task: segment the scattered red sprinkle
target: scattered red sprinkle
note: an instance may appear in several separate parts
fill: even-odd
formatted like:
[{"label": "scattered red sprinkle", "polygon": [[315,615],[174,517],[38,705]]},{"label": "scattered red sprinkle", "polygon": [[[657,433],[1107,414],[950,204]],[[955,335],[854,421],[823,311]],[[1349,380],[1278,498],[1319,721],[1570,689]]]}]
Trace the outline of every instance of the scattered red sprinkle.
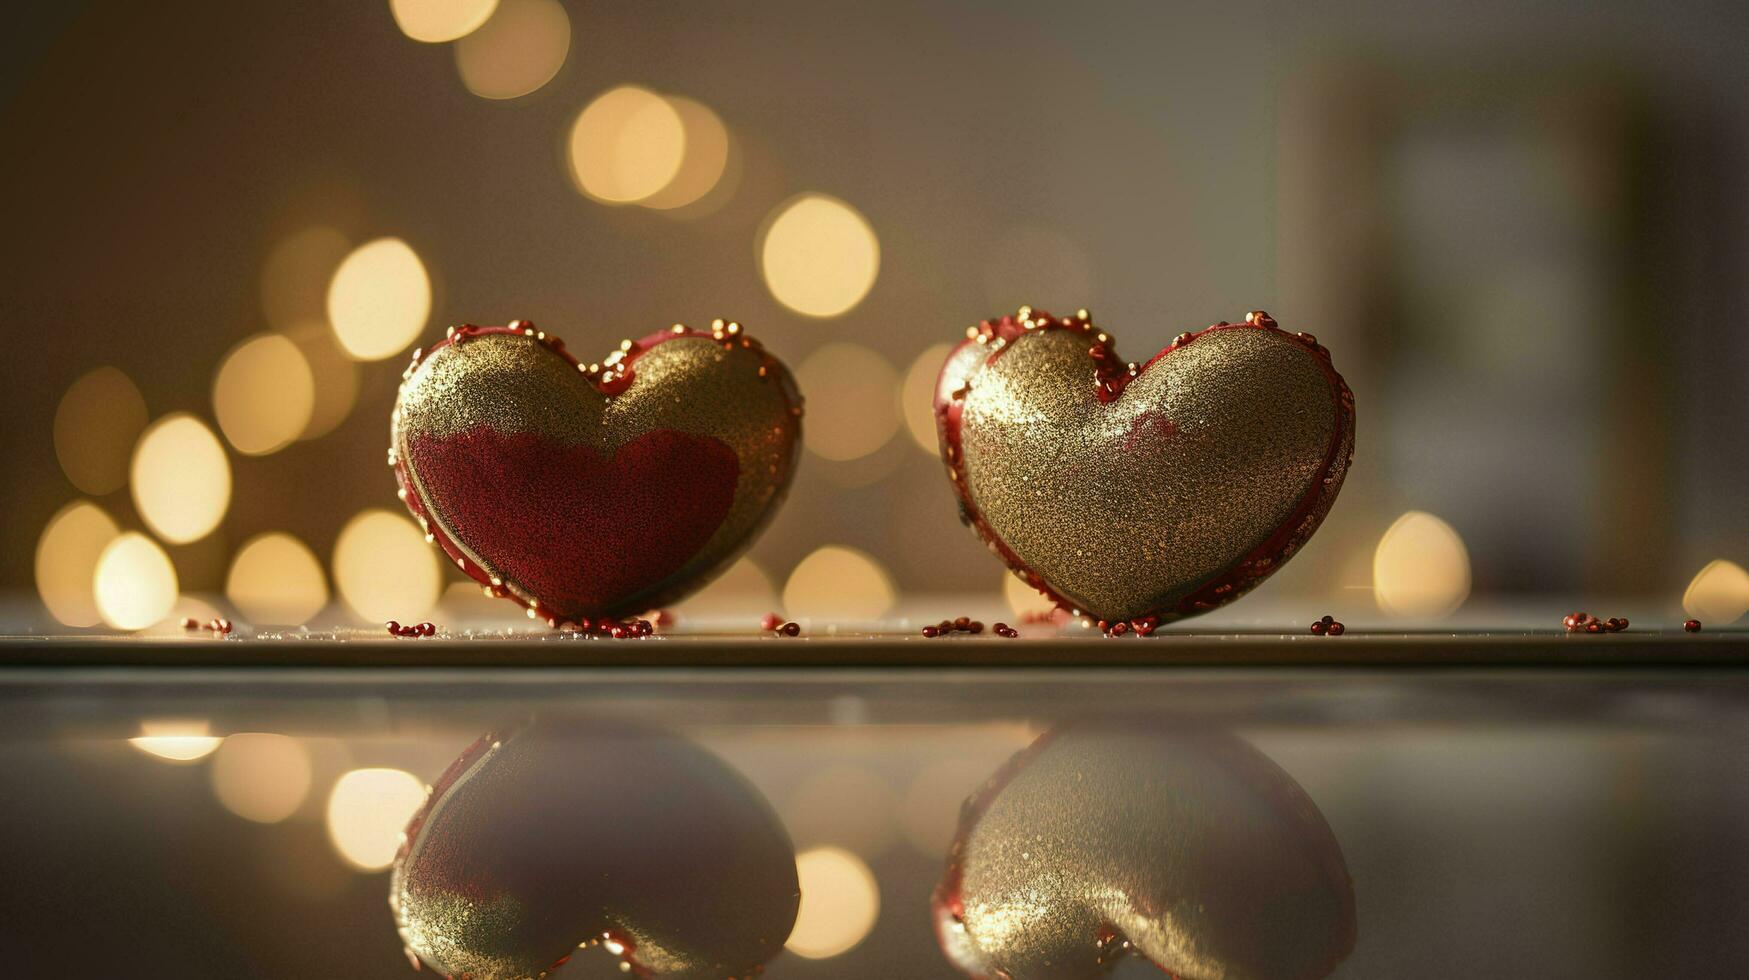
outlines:
[{"label": "scattered red sprinkle", "polygon": [[1128,623],[1120,622],[1113,623],[1108,631],[1108,635],[1115,636],[1121,636],[1128,632]]},{"label": "scattered red sprinkle", "polygon": [[1700,621],[1696,619],[1688,619],[1683,624],[1683,629],[1687,632],[1693,633],[1700,631],[1702,625]]},{"label": "scattered red sprinkle", "polygon": [[998,622],[993,625],[992,630],[994,633],[1005,638],[1015,638],[1019,636],[1018,631],[1004,623]]},{"label": "scattered red sprinkle", "polygon": [[782,635],[790,637],[798,636],[802,630],[798,623],[792,621],[783,624],[777,631]]},{"label": "scattered red sprinkle", "polygon": [[951,620],[945,619],[936,624],[922,627],[922,632],[925,637],[933,637],[949,635],[956,632],[972,634],[980,634],[984,629],[984,624],[964,615]]},{"label": "scattered red sprinkle", "polygon": [[182,629],[197,629],[200,625],[199,621],[193,617],[184,617],[181,622]]},{"label": "scattered red sprinkle", "polygon": [[1310,632],[1316,635],[1341,636],[1345,631],[1345,625],[1335,620],[1333,616],[1325,615],[1320,620],[1313,622],[1310,626]]},{"label": "scattered red sprinkle", "polygon": [[940,635],[940,631],[937,626],[927,625],[921,628],[922,635],[927,638],[934,638]]},{"label": "scattered red sprinkle", "polygon": [[1341,636],[1345,631],[1345,625],[1340,622],[1334,622],[1327,628],[1327,635],[1334,636]]},{"label": "scattered red sprinkle", "polygon": [[221,635],[228,635],[233,629],[231,621],[225,618],[219,617],[210,620],[201,627]]},{"label": "scattered red sprinkle", "polygon": [[1626,630],[1629,625],[1629,619],[1613,617],[1606,619],[1600,619],[1580,610],[1569,614],[1563,620],[1563,626],[1568,632],[1603,633],[1614,633]]},{"label": "scattered red sprinkle", "polygon": [[665,609],[658,609],[653,614],[653,623],[658,628],[667,628],[672,626],[678,621],[675,615],[671,610]]},{"label": "scattered red sprinkle", "polygon": [[776,612],[769,612],[761,619],[761,629],[765,631],[775,631],[783,624],[784,620]]}]

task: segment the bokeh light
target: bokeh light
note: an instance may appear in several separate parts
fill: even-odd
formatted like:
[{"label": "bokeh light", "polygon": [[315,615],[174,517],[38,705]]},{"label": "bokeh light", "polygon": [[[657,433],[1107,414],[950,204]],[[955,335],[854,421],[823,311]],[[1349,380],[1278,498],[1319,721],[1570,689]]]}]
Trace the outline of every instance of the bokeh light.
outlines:
[{"label": "bokeh light", "polygon": [[124,630],[138,630],[153,625],[168,615],[176,603],[179,587],[176,572],[167,554],[155,541],[137,532],[127,532],[116,537],[101,551],[93,577],[95,601],[102,620],[111,627]]},{"label": "bokeh light", "polygon": [[257,623],[302,624],[327,604],[329,595],[323,569],[313,552],[300,540],[283,532],[268,532],[253,537],[241,547],[234,558],[227,577],[225,595],[242,615]]},{"label": "bokeh light", "polygon": [[145,721],[141,726],[141,735],[128,740],[133,747],[150,756],[173,763],[189,763],[205,757],[215,751],[224,739],[210,734],[210,722],[177,719]]},{"label": "bokeh light", "polygon": [[188,543],[204,537],[218,526],[230,503],[232,484],[230,467],[223,445],[207,425],[189,413],[174,413],[158,420],[143,432],[134,451],[130,472],[132,497],[142,519],[155,534],[172,543]]},{"label": "bokeh light", "polygon": [[214,755],[210,772],[213,791],[220,803],[233,814],[252,822],[268,824],[280,822],[292,816],[303,803],[311,788],[312,768],[310,754],[298,739],[272,733],[237,733],[227,737]]},{"label": "bokeh light", "polygon": [[127,480],[129,453],[147,422],[147,408],[142,395],[131,379],[117,368],[105,366],[92,370],[75,381],[61,399],[53,420],[53,441],[56,455],[68,479],[82,492],[93,495],[105,495],[121,488]]},{"label": "bokeh light", "polygon": [[1055,608],[1055,604],[1042,593],[1012,573],[1003,573],[1003,595],[1008,606],[1017,617],[1025,617],[1030,614],[1041,615],[1049,615]]},{"label": "bokeh light", "polygon": [[426,796],[424,784],[410,773],[394,768],[366,768],[352,770],[342,775],[333,788],[328,801],[326,820],[329,837],[336,851],[348,864],[361,871],[377,871],[387,868],[393,861],[405,827]]},{"label": "bokeh light", "polygon": [[399,238],[379,238],[360,245],[346,257],[335,271],[327,292],[328,319],[342,348],[355,359],[370,361],[395,356],[409,347],[425,327],[431,313],[431,282],[424,265],[410,245]]},{"label": "bokeh light", "polygon": [[686,152],[686,129],[674,105],[659,95],[640,86],[624,85],[607,91],[590,103],[577,117],[569,136],[569,158],[573,176],[579,188],[589,197],[606,203],[623,204],[641,201],[659,192],[676,178]]},{"label": "bokeh light", "polygon": [[794,926],[785,948],[803,958],[822,959],[839,955],[853,948],[869,934],[879,916],[880,904],[878,883],[867,865],[854,854],[837,847],[819,847],[800,852],[796,860],[801,897]]},{"label": "bokeh light", "polygon": [[488,21],[498,4],[498,0],[390,0],[390,9],[396,23],[405,35],[413,40],[430,43],[454,41],[475,31]]},{"label": "bokeh light", "polygon": [[807,403],[807,423],[803,428],[804,445],[821,458],[837,461],[858,459],[882,448],[896,434],[900,421],[894,392],[898,383],[895,370],[885,357],[861,345],[838,342],[822,346],[802,361],[796,369],[797,382]]},{"label": "bokeh light", "polygon": [[899,389],[899,397],[902,414],[908,430],[915,444],[931,456],[939,455],[939,443],[933,406],[936,382],[953,344],[937,343],[925,349],[911,364]]},{"label": "bokeh light", "polygon": [[305,322],[290,329],[286,334],[298,347],[311,372],[314,394],[310,419],[298,437],[302,440],[316,439],[332,431],[344,421],[355,405],[359,384],[359,365],[346,355],[324,320]]},{"label": "bokeh light", "polygon": [[314,405],[314,381],[311,369],[298,345],[283,335],[268,333],[248,338],[225,355],[216,374],[213,389],[214,414],[222,433],[235,449],[250,456],[273,453],[297,439],[309,424]]},{"label": "bokeh light", "polygon": [[759,564],[750,558],[741,558],[698,592],[677,604],[677,609],[683,620],[691,617],[736,619],[745,622],[756,622],[766,613],[778,605],[777,590],[771,578]]},{"label": "bokeh light", "polygon": [[760,267],[768,288],[781,304],[803,315],[826,318],[842,315],[857,305],[871,289],[879,273],[880,247],[874,230],[859,211],[837,198],[810,192],[786,202],[773,211],[759,243]]},{"label": "bokeh light", "polygon": [[555,0],[501,0],[492,16],[476,30],[457,41],[454,48],[459,75],[470,92],[485,99],[502,100],[518,98],[538,90],[556,76],[566,60],[571,42],[571,22],[562,5]]},{"label": "bokeh light", "polygon": [[94,577],[102,551],[119,535],[118,527],[106,511],[92,502],[81,500],[65,505],[50,519],[40,536],[35,556],[35,577],[39,596],[50,615],[65,626],[86,627],[97,625],[101,617],[94,593]]},{"label": "bokeh light", "polygon": [[683,97],[669,96],[667,100],[682,122],[685,140],[685,151],[679,168],[673,178],[663,187],[638,203],[646,207],[663,210],[683,208],[698,201],[711,192],[722,178],[727,165],[730,148],[729,135],[719,117],[705,105]]},{"label": "bokeh light", "polygon": [[276,244],[264,260],[261,281],[262,308],[267,323],[275,329],[289,333],[296,327],[315,321],[326,325],[326,296],[333,274],[351,250],[351,244],[344,234],[332,227],[316,224],[291,234]]},{"label": "bokeh light", "polygon": [[790,617],[815,621],[870,621],[878,619],[892,609],[895,601],[895,590],[888,572],[873,558],[860,550],[829,544],[816,550],[798,564],[787,579],[782,595],[784,608]]},{"label": "bokeh light", "polygon": [[789,796],[783,810],[784,823],[797,847],[836,844],[868,858],[877,857],[888,849],[896,837],[898,794],[884,777],[865,767],[839,764],[818,770],[803,780]]},{"label": "bokeh light", "polygon": [[1749,612],[1749,572],[1734,562],[1717,558],[1704,566],[1694,577],[1685,591],[1682,601],[1686,613],[1707,625],[1726,625],[1735,622]]},{"label": "bokeh light", "polygon": [[1441,619],[1451,614],[1466,600],[1471,586],[1470,558],[1460,536],[1448,523],[1429,513],[1411,510],[1396,520],[1381,537],[1373,557],[1373,591],[1380,610],[1396,616],[1420,619]]},{"label": "bokeh light", "polygon": [[351,608],[364,620],[380,622],[388,620],[415,621],[434,607],[441,593],[442,575],[436,550],[426,543],[422,531],[408,518],[380,508],[362,512],[347,523],[338,536],[333,557],[333,576],[336,590]]}]

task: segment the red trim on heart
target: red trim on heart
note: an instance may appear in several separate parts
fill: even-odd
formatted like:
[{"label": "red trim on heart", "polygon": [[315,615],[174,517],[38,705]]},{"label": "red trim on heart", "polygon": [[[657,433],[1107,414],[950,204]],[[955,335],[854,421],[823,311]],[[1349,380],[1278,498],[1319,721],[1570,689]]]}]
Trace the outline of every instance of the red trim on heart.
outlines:
[{"label": "red trim on heart", "polygon": [[[622,343],[619,350],[600,361],[609,377],[588,373],[590,383],[609,398],[624,392],[635,380],[635,361],[663,342],[684,338],[705,338],[732,348],[738,346],[759,352],[767,363],[760,369],[781,376],[781,365],[736,323],[717,319],[708,333],[679,325]],[[513,591],[502,578],[494,576],[468,557],[426,510],[408,471],[407,462],[391,445],[388,457],[398,485],[398,496],[431,540],[462,572],[489,590],[494,597],[509,599],[554,629],[570,621]],[[409,379],[425,359],[444,347],[462,344],[476,337],[491,335],[520,335],[532,338],[582,372],[583,364],[569,352],[561,338],[537,329],[531,321],[515,320],[504,326],[480,326],[469,323],[447,329],[445,338],[428,347],[415,350],[402,376]],[[592,622],[579,622],[585,629],[600,628],[604,631],[618,623],[608,617]],[[792,405],[791,412],[800,414],[799,405]]]},{"label": "red trim on heart", "polygon": [[1316,358],[1332,387],[1336,423],[1325,459],[1307,493],[1274,532],[1251,551],[1186,594],[1172,606],[1149,610],[1133,619],[1165,622],[1211,610],[1242,596],[1284,563],[1316,530],[1336,498],[1341,482],[1330,475],[1340,461],[1345,469],[1352,456],[1354,420],[1353,394],[1342,377],[1335,371],[1329,353],[1311,334],[1284,332],[1267,313],[1253,312],[1244,323],[1221,322],[1193,333],[1184,333],[1142,365],[1129,365],[1117,358],[1114,339],[1095,328],[1084,310],[1073,317],[1056,318],[1045,312],[1022,308],[1018,320],[1015,315],[980,322],[948,355],[943,370],[969,345],[991,347],[991,352],[964,378],[962,388],[942,399],[939,381],[934,409],[949,475],[964,514],[976,531],[1024,580],[1066,611],[1085,614],[1028,566],[987,523],[970,497],[965,474],[960,432],[964,393],[968,392],[978,372],[1001,356],[1014,340],[1029,333],[1051,330],[1073,331],[1095,338],[1088,355],[1093,362],[1097,398],[1108,403],[1119,398],[1130,382],[1174,352],[1213,332],[1240,329],[1266,330],[1305,346]]}]

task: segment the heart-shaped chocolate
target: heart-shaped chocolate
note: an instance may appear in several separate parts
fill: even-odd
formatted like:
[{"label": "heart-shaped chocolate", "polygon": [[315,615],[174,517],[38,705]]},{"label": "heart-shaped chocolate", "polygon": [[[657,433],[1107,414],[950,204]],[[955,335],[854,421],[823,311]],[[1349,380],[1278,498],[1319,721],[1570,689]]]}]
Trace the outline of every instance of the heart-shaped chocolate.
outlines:
[{"label": "heart-shaped chocolate", "polygon": [[1314,532],[1338,494],[1353,452],[1353,396],[1313,336],[1283,332],[1266,313],[1182,335],[1143,366],[1120,361],[1110,337],[1084,313],[1061,319],[1023,306],[1019,313],[973,327],[948,357],[937,384],[935,406],[942,452],[967,520],[1016,573],[1069,610],[1107,621],[1150,625],[1212,609],[1242,595],[1286,561]]},{"label": "heart-shaped chocolate", "polygon": [[1088,980],[1103,975],[1122,954],[1139,954],[1172,976],[1192,980],[1291,980],[1326,976],[1352,950],[1356,932],[1353,887],[1338,843],[1316,806],[1295,781],[1250,745],[1229,734],[1162,722],[1075,724],[1049,731],[999,770],[968,802],[933,904],[938,937],[949,959],[972,976],[1010,980]]},{"label": "heart-shaped chocolate", "polygon": [[407,954],[446,976],[493,980],[546,976],[582,946],[602,945],[638,975],[723,979],[750,976],[780,951],[794,924],[799,896],[794,850],[784,827],[763,796],[735,770],[701,747],[673,733],[598,718],[539,718],[517,729],[483,736],[448,768],[409,824],[391,876],[390,901]]},{"label": "heart-shaped chocolate", "polygon": [[744,550],[775,511],[793,476],[802,402],[788,370],[733,323],[718,320],[709,333],[676,327],[630,342],[598,364],[581,364],[553,337],[520,320],[506,327],[458,327],[441,342],[415,354],[396,400],[390,455],[405,504],[452,561],[496,595],[512,598],[552,625],[633,614],[670,602],[700,586]]}]

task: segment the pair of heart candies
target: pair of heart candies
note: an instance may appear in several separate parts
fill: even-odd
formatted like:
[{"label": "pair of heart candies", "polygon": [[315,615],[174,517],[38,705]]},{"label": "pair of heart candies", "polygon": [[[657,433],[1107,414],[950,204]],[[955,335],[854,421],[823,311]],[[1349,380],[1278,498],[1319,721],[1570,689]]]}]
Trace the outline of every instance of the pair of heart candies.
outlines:
[{"label": "pair of heart candies", "polygon": [[[1014,572],[1067,610],[1111,622],[1175,620],[1229,603],[1262,581],[1306,543],[1334,502],[1353,455],[1354,396],[1314,336],[1284,331],[1264,312],[1180,336],[1144,364],[1124,361],[1085,310],[1061,318],[1024,306],[1016,313],[970,327],[942,365],[933,400],[942,457],[964,520]],[[394,408],[389,458],[408,508],[452,562],[487,588],[551,623],[627,615],[668,604],[703,585],[745,550],[780,505],[796,469],[803,400],[788,369],[737,323],[718,320],[707,331],[678,326],[631,342],[596,363],[579,360],[557,338],[522,320],[500,327],[461,326],[412,357]]]}]

